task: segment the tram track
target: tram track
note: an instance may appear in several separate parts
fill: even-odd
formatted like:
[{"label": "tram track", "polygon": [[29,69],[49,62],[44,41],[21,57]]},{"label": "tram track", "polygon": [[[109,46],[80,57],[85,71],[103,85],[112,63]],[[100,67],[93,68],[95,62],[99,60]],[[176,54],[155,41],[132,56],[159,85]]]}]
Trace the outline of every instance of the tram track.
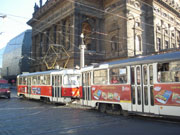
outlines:
[{"label": "tram track", "polygon": [[[80,119],[69,119],[65,121],[61,121],[61,123],[66,123],[63,125],[57,126],[57,124],[53,120],[50,124],[49,122],[47,123],[42,124],[41,127],[43,129],[47,129],[43,131],[42,130],[40,131],[34,131],[34,133],[30,133],[31,135],[35,135],[48,134],[60,132],[61,133],[66,133],[72,130],[75,130],[83,128],[97,128],[101,126],[110,125],[113,123],[114,124],[116,124],[120,122],[120,120],[118,119],[110,119],[108,118],[112,116],[105,115],[104,117],[107,119],[102,119],[102,120],[97,122],[93,122],[93,120],[88,122],[89,119],[90,121],[91,115],[90,117],[86,117],[86,119],[83,119],[80,123],[82,124],[78,124],[75,122],[73,125],[71,122],[72,120],[75,121],[79,121]],[[19,125],[18,127],[15,127],[19,129],[17,130],[23,131],[24,129],[23,127]],[[126,121],[125,118],[123,124]],[[72,125],[70,126],[66,127],[68,126],[66,125]],[[12,130],[11,128],[7,130]],[[95,117],[97,117],[96,115]],[[83,124],[82,122],[83,120]],[[37,127],[38,129],[38,126]]]},{"label": "tram track", "polygon": [[[22,134],[26,133],[26,135],[39,135],[43,134],[44,135],[49,134],[53,135],[54,134],[72,134],[82,130],[91,130],[89,129],[95,130],[99,128],[108,127],[113,125],[117,127],[118,126],[121,128],[126,127],[124,128],[128,127],[129,123],[134,123],[135,121],[139,121],[143,123],[153,123],[158,124],[156,123],[164,124],[164,122],[162,121],[156,120],[155,118],[151,118],[136,116],[127,116],[127,117],[108,114],[98,112],[95,110],[86,110],[79,108],[72,108],[65,106],[58,106],[43,104],[44,105],[40,107],[38,103],[37,106],[12,108],[6,109],[7,111],[11,110],[12,111],[17,111],[17,114],[19,114],[18,112],[26,113],[27,109],[29,114],[12,117],[2,123],[0,120],[0,134],[6,135],[15,134]],[[165,125],[173,124],[174,125],[179,123],[171,123],[165,122]],[[32,130],[32,129],[36,129],[37,130]],[[28,111],[31,110],[30,112]],[[7,123],[12,123],[10,124]],[[8,125],[7,127],[5,126]],[[14,128],[15,125],[15,130]]]},{"label": "tram track", "polygon": [[[50,109],[46,109],[44,110],[36,111],[32,113],[29,113],[25,115],[21,115],[13,117],[8,117],[8,118],[3,116],[2,115],[3,119],[1,117],[0,121],[6,122],[9,121],[16,121],[18,119],[27,118],[28,117],[32,117],[33,115],[37,115],[45,111],[49,110]],[[9,111],[10,109],[11,111],[16,110],[25,110],[28,108],[9,108],[5,109]],[[36,107],[31,107],[31,109],[36,109],[38,108]],[[39,110],[41,108],[39,107],[38,107]],[[29,107],[28,109],[30,109]],[[1,108],[0,110],[1,112]]]},{"label": "tram track", "polygon": [[[10,122],[11,120],[11,122],[20,121],[21,123],[25,123],[28,124],[25,122],[29,122],[29,119],[32,119],[33,122],[36,123],[35,121],[45,121],[47,117],[46,114],[41,115],[41,117],[38,117],[39,114],[45,112],[46,112],[53,109],[60,109],[64,107],[59,108],[51,107],[49,108],[41,111],[37,111],[33,113],[31,113],[27,115],[23,115],[15,117],[11,117],[11,118],[4,120],[6,121],[2,120],[3,121],[6,123]],[[80,118],[72,118],[69,116],[73,114],[66,115],[68,114],[64,114],[62,118],[54,120],[55,119],[51,119],[51,120],[47,122],[49,123],[44,123],[42,126],[41,124],[41,128],[46,128],[50,126],[48,125],[52,125],[54,124],[56,120],[61,122],[64,123],[69,123],[73,120],[74,121],[80,121]],[[82,116],[83,116],[83,120],[83,121],[87,121],[92,119],[96,119],[97,117],[99,118],[101,117],[103,121],[104,118],[109,119],[107,118],[112,117],[105,114],[101,115],[100,114],[96,114],[96,115],[92,117],[90,113],[90,115],[85,117],[85,114],[84,115],[82,114],[87,112],[85,112],[80,110],[80,113],[78,110],[77,114],[81,116]],[[17,125],[15,126],[19,129],[21,129],[22,125],[17,126]],[[37,107],[32,108],[35,109],[40,109],[42,108]],[[20,110],[25,110],[22,108],[17,108]],[[69,119],[61,120],[66,117]],[[103,122],[108,122],[106,121],[105,121]],[[55,114],[56,115],[57,111]],[[49,112],[48,113],[49,115]],[[33,118],[34,117],[36,118]]]},{"label": "tram track", "polygon": [[118,121],[110,120],[112,121],[105,121],[96,123],[86,124],[77,125],[68,127],[59,127],[55,129],[51,130],[53,129],[50,130],[49,128],[47,131],[45,131],[38,133],[34,133],[31,135],[35,135],[50,134],[59,132],[61,134],[73,133],[73,130],[81,129],[84,128],[82,129],[89,128],[87,129],[91,128],[89,129],[95,128],[99,128],[97,127],[113,124],[111,123],[116,124],[120,122]]},{"label": "tram track", "polygon": [[3,105],[7,103],[10,102],[10,99],[0,98],[0,107],[5,106]]}]

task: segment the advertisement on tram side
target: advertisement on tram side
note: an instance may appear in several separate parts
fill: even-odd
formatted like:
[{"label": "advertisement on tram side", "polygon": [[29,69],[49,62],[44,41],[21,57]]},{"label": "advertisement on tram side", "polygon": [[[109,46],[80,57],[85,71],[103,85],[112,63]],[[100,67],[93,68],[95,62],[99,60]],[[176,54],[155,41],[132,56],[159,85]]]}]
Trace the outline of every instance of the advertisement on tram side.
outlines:
[{"label": "advertisement on tram side", "polygon": [[31,90],[31,94],[34,95],[39,95],[52,96],[52,87],[50,86],[32,86]]},{"label": "advertisement on tram side", "polygon": [[154,87],[154,96],[155,104],[160,105],[180,106],[180,85],[178,84],[156,84]]},{"label": "advertisement on tram side", "polygon": [[69,97],[78,98],[82,98],[83,97],[82,86],[81,87],[69,88],[62,87],[62,97]]},{"label": "advertisement on tram side", "polygon": [[120,102],[129,102],[127,103],[131,102],[131,89],[130,85],[112,85],[110,86],[92,86],[92,99],[95,100],[107,101]]},{"label": "advertisement on tram side", "polygon": [[18,93],[22,93],[26,94],[27,92],[27,86],[18,86]]}]

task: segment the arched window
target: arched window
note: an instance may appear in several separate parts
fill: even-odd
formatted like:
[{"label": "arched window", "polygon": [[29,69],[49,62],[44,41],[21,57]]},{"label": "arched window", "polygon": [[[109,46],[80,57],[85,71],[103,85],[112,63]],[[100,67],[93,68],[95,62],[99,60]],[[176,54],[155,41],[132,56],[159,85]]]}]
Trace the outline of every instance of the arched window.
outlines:
[{"label": "arched window", "polygon": [[91,26],[88,22],[84,22],[82,25],[82,32],[84,35],[84,42],[86,46],[87,44],[87,49],[90,50],[92,50],[91,40],[91,36],[92,30]]},{"label": "arched window", "polygon": [[135,47],[136,51],[142,51],[141,44],[141,37],[138,35],[136,35],[136,40],[135,38],[136,42],[136,49]]},{"label": "arched window", "polygon": [[65,34],[64,32],[65,36],[65,42],[64,40],[66,48],[68,51],[70,48],[70,42],[71,34],[70,35],[71,31],[70,27],[71,29],[70,19],[67,19],[65,22]]},{"label": "arched window", "polygon": [[169,41],[165,40],[165,49],[168,49],[169,47]]},{"label": "arched window", "polygon": [[118,48],[118,42],[116,36],[113,36],[111,39],[111,49],[112,51],[116,51]]},{"label": "arched window", "polygon": [[162,49],[161,44],[161,38],[157,38],[157,50],[160,51]]},{"label": "arched window", "polygon": [[157,31],[160,31],[161,30],[160,26],[157,26]]},{"label": "arched window", "polygon": [[177,40],[178,47],[180,48],[180,31],[176,32],[178,33]]}]

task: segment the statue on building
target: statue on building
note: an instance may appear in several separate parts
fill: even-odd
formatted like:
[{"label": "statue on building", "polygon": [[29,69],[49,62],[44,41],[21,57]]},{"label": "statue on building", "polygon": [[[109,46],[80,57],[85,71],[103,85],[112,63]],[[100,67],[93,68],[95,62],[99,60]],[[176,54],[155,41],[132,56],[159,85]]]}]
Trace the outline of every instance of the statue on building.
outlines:
[{"label": "statue on building", "polygon": [[38,11],[39,7],[35,2],[34,8],[34,12]]},{"label": "statue on building", "polygon": [[41,8],[42,6],[42,0],[39,0],[40,6]]}]

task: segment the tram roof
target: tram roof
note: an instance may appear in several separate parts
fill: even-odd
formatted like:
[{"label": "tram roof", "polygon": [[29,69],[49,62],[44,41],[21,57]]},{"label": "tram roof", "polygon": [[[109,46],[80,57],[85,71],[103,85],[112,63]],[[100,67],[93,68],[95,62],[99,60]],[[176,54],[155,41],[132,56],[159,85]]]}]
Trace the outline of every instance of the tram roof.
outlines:
[{"label": "tram roof", "polygon": [[21,74],[18,76],[27,76],[40,75],[50,74],[56,70],[49,70],[51,71],[47,71],[37,72],[27,73]]},{"label": "tram roof", "polygon": [[19,75],[20,76],[28,76],[41,75],[45,75],[50,74],[48,75],[53,74],[71,74],[76,72],[77,74],[81,72],[80,71],[73,69],[64,69],[60,70],[52,70],[39,72],[27,73]]},{"label": "tram roof", "polygon": [[180,60],[180,52],[178,51],[179,52],[174,52],[161,54],[148,56],[140,56],[136,58],[131,58],[122,60],[114,61],[107,63],[110,65],[108,66],[123,65],[133,65],[150,63],[163,62],[173,61]]}]

